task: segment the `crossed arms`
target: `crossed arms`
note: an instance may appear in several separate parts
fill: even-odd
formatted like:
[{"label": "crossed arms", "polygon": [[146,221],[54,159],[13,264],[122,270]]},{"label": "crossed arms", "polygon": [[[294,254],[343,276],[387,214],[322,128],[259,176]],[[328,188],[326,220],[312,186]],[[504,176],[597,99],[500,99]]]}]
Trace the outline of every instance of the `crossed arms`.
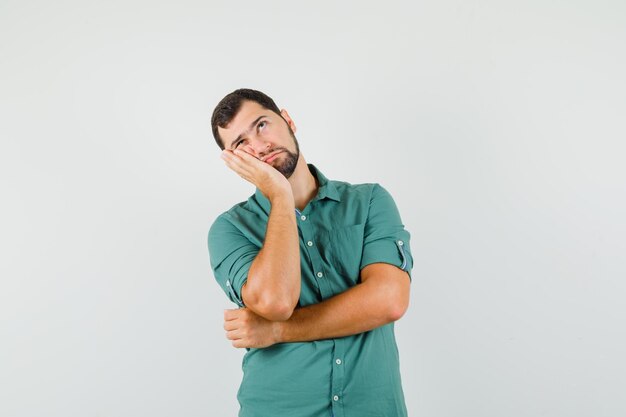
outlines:
[{"label": "crossed arms", "polygon": [[223,157],[229,167],[245,179],[255,184],[272,203],[263,246],[252,262],[241,292],[245,308],[224,311],[224,327],[234,347],[266,347],[276,343],[309,341],[346,336],[365,332],[399,319],[408,308],[410,281],[408,273],[393,265],[385,263],[373,263],[366,266],[360,271],[360,282],[344,292],[317,304],[295,309],[300,293],[300,258],[297,226],[294,214],[294,201],[290,186],[286,179],[274,169],[243,152],[226,152]]},{"label": "crossed arms", "polygon": [[271,321],[255,313],[252,307],[224,311],[224,328],[233,346],[238,348],[247,347],[260,348],[283,342],[301,342],[341,337],[365,332],[401,318],[409,304],[409,280],[408,273],[392,265],[383,263],[374,263],[361,269],[361,282],[342,293],[317,304],[295,309],[289,319],[282,321]]}]

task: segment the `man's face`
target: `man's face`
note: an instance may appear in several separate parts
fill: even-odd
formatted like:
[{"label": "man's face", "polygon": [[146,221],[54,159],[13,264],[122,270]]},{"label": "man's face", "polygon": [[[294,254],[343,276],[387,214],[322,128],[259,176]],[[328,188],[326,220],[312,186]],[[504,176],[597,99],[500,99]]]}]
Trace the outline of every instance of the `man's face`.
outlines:
[{"label": "man's face", "polygon": [[285,110],[279,115],[253,101],[244,101],[239,111],[225,128],[218,127],[218,132],[226,150],[240,149],[271,165],[288,178],[294,173],[299,157],[299,147],[295,135],[295,125]]}]

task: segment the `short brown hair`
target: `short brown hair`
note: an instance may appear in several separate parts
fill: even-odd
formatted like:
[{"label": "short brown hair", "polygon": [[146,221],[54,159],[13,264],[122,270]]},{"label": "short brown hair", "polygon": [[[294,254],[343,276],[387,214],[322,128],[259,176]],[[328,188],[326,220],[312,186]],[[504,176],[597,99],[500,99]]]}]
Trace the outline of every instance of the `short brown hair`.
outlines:
[{"label": "short brown hair", "polygon": [[243,101],[254,101],[263,107],[280,115],[280,111],[273,99],[262,92],[251,89],[238,89],[227,95],[218,103],[213,112],[211,120],[212,132],[217,145],[223,150],[225,148],[222,140],[218,132],[218,127],[225,128],[236,115],[240,109]]}]

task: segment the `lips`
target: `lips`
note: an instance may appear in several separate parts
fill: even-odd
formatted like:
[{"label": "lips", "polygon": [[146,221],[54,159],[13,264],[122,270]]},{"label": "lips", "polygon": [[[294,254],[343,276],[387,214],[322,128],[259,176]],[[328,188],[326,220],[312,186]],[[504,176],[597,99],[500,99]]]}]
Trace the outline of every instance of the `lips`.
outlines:
[{"label": "lips", "polygon": [[273,160],[274,160],[276,156],[283,152],[282,149],[281,151],[277,151],[267,156],[264,160],[264,162],[269,163]]}]

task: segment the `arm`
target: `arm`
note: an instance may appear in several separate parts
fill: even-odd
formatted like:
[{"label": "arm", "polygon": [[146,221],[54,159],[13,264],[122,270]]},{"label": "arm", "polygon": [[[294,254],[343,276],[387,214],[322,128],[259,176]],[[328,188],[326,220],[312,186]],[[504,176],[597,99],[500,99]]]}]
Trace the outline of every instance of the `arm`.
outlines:
[{"label": "arm", "polygon": [[293,312],[300,294],[300,264],[299,245],[293,199],[291,201],[276,199],[270,200],[272,205],[268,221],[264,243],[262,248],[250,267],[247,280],[242,289],[242,297],[245,305],[252,310],[266,319],[279,321],[288,319]]},{"label": "arm", "polygon": [[279,321],[288,319],[293,312],[300,296],[300,261],[297,225],[294,213],[294,201],[290,184],[284,176],[271,166],[242,151],[225,151],[222,155],[228,167],[253,184],[270,200],[271,208],[263,246],[250,266],[246,281],[242,288],[242,298],[246,306],[255,313],[269,320]]},{"label": "arm", "polygon": [[361,283],[339,294],[320,303],[296,309],[289,320],[282,322],[268,321],[248,309],[230,310],[225,311],[225,329],[234,347],[266,347],[276,343],[287,342],[299,342],[341,337],[365,332],[394,321],[402,317],[408,307],[410,282],[408,273],[392,265],[384,263],[375,263],[364,267],[361,272]]},{"label": "arm", "polygon": [[367,265],[361,272],[361,283],[321,303],[312,305],[296,310],[290,320],[278,324],[280,337],[278,342],[299,342],[341,337],[365,332],[400,319],[408,309],[410,284],[408,273],[392,265],[381,263]]}]

